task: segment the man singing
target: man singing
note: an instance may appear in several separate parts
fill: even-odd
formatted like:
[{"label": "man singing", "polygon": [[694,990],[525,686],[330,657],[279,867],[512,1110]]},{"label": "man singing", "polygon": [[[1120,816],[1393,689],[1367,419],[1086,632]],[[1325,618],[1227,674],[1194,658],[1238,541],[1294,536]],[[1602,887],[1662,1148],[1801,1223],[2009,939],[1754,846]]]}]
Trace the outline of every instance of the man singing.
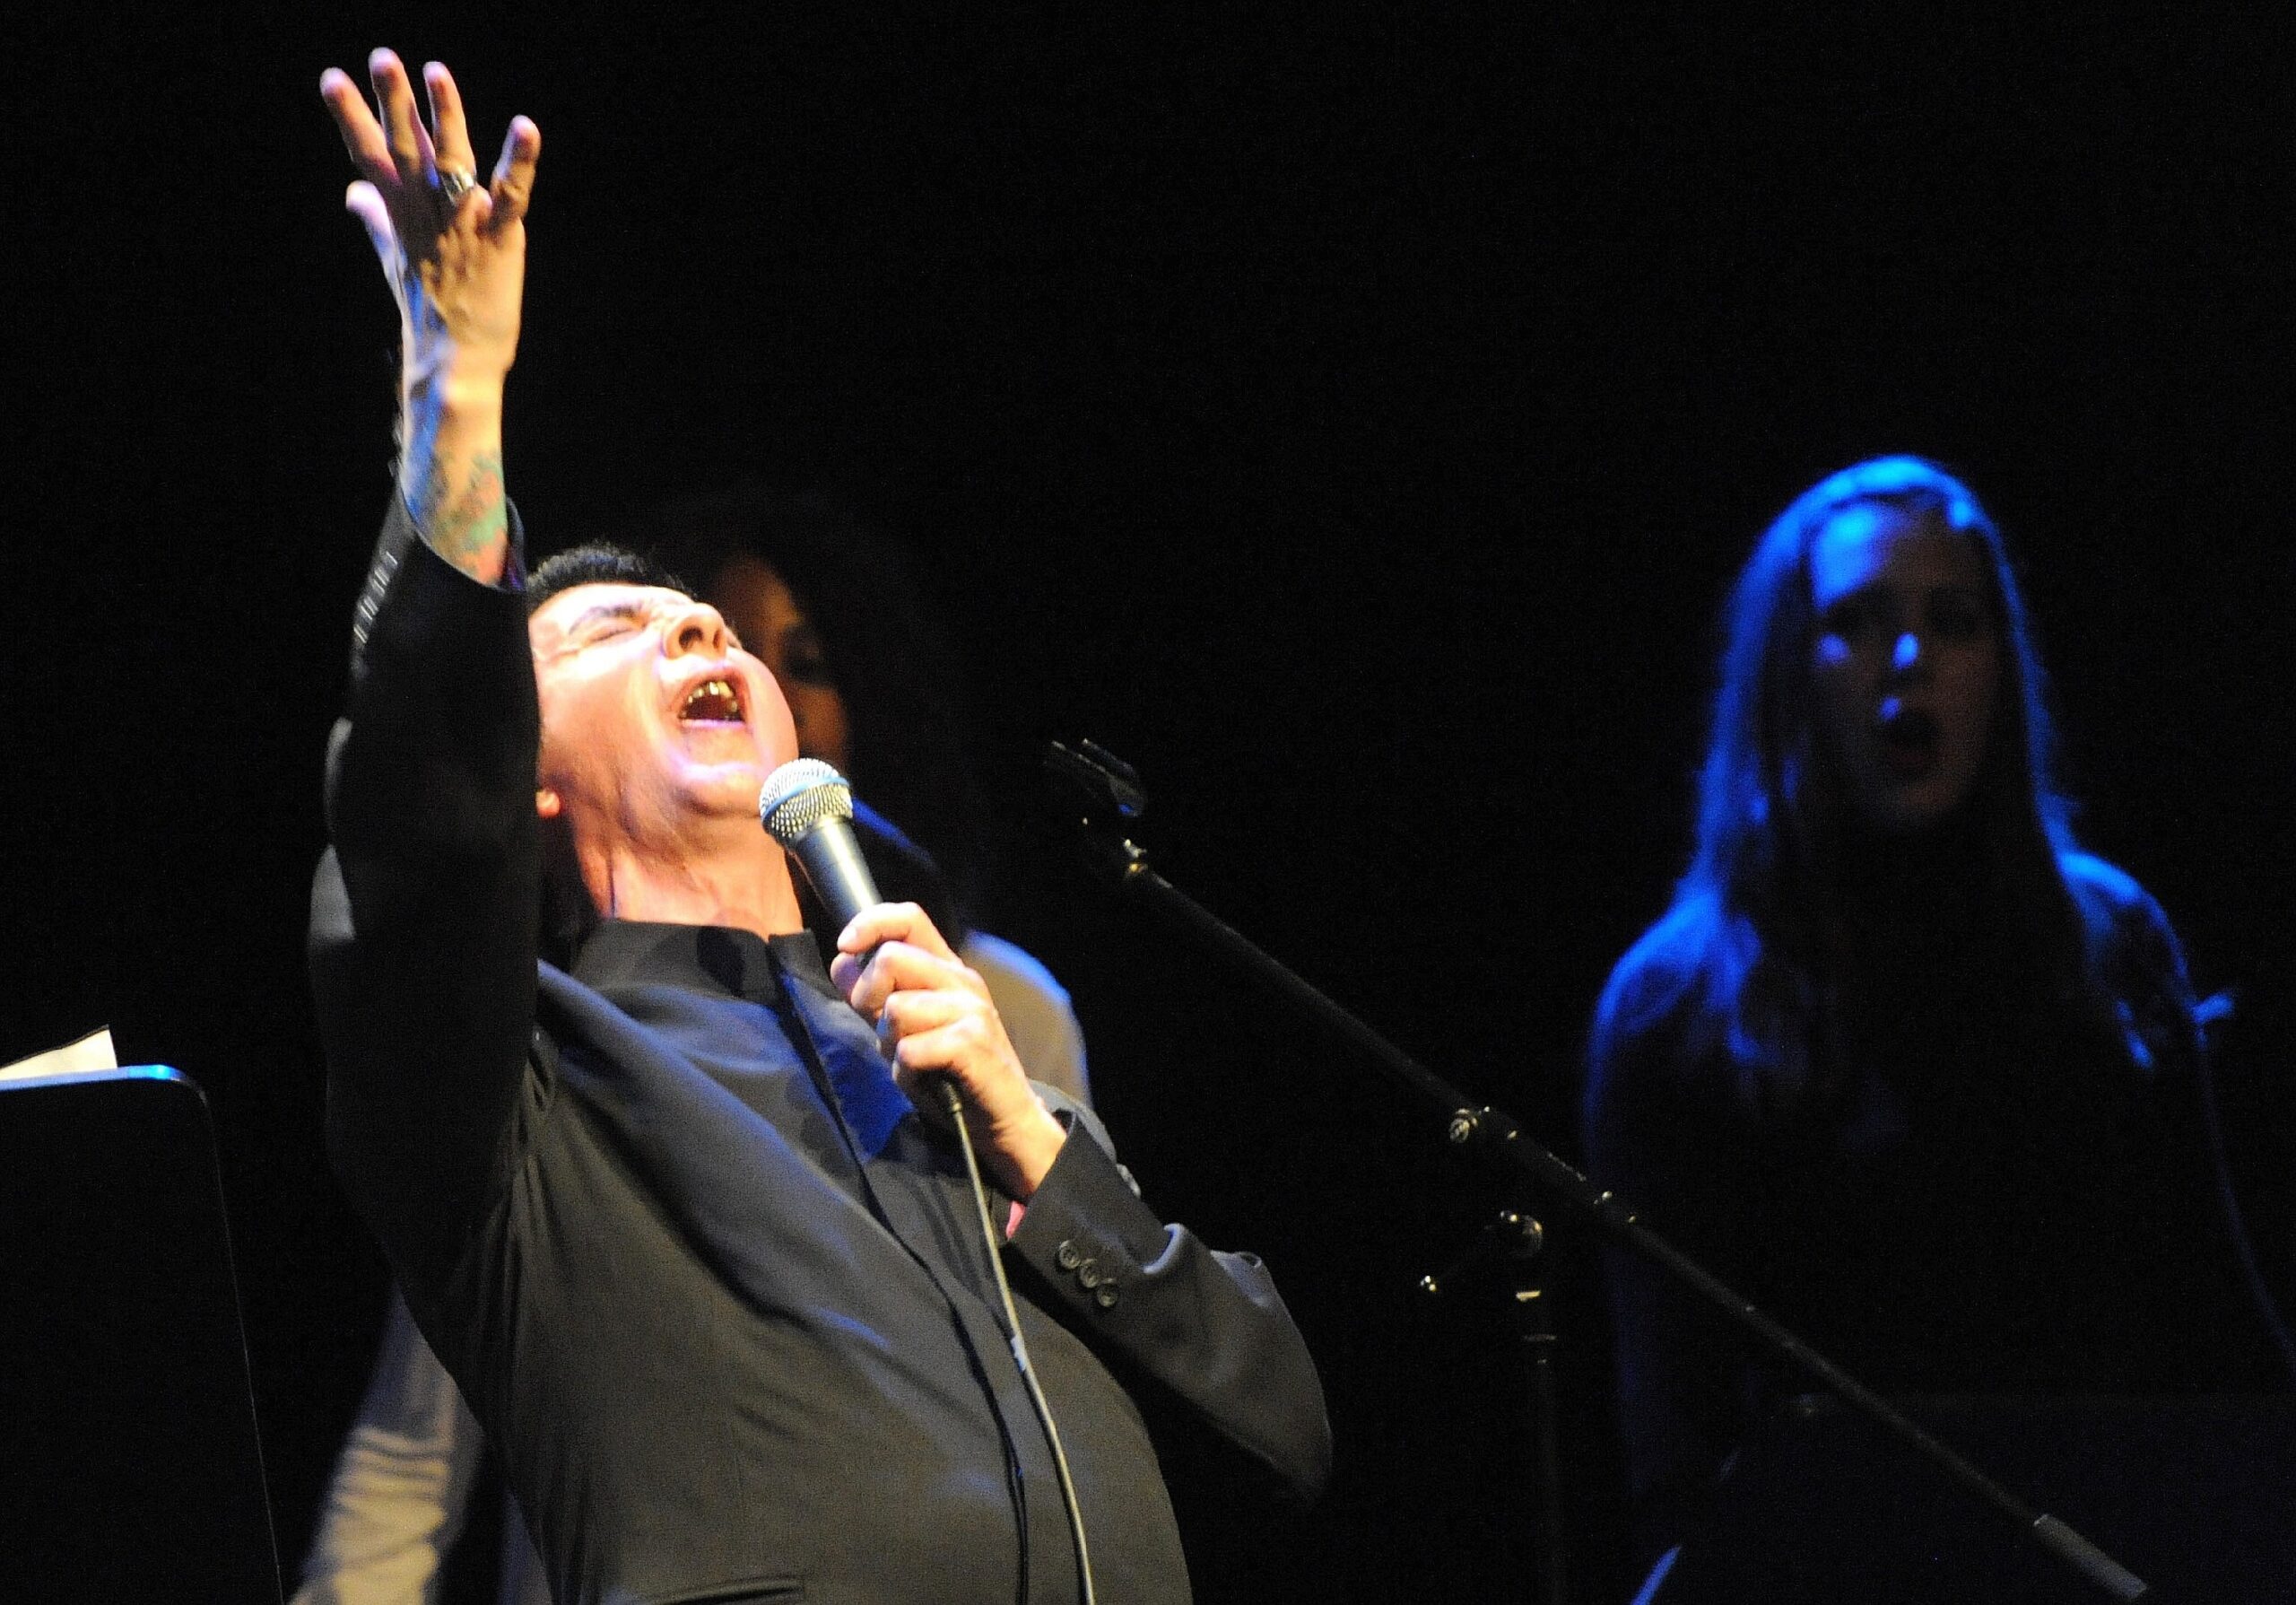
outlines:
[{"label": "man singing", "polygon": [[[716,613],[629,554],[596,551],[526,578],[500,461],[503,386],[517,348],[538,130],[518,118],[482,184],[453,79],[427,66],[428,126],[396,57],[370,57],[375,109],[338,71],[320,86],[361,175],[346,202],[370,231],[403,314],[399,485],[355,616],[349,701],[327,758],[331,850],[314,886],[311,965],[329,1068],[328,1144],[350,1195],[381,1242],[416,1319],[501,1453],[561,1605],[596,1601],[1179,1601],[1189,1597],[1180,1546],[1135,1391],[1178,1400],[1294,1491],[1312,1495],[1328,1474],[1329,1435],[1314,1367],[1263,1267],[1159,1222],[1136,1195],[1089,1112],[1024,1077],[982,985],[913,905],[876,906],[845,929],[832,973],[804,935],[787,860],[756,820],[760,784],[796,746],[781,693]],[[991,1252],[953,1135],[920,1119],[926,1075],[949,1078],[996,1192]],[[996,1291],[997,1259],[1010,1269],[1035,1399]]]}]

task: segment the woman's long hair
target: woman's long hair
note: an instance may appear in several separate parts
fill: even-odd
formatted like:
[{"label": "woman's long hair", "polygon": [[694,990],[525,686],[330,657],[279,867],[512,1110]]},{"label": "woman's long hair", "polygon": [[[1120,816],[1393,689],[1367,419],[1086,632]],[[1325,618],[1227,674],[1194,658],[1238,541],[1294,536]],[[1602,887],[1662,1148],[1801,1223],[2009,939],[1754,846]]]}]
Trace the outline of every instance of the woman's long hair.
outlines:
[{"label": "woman's long hair", "polygon": [[1979,555],[2000,651],[2001,679],[1986,754],[1965,807],[1981,862],[1974,867],[1987,906],[2007,922],[2057,1003],[2091,1022],[2110,1018],[2092,942],[2064,868],[2074,848],[2068,801],[2051,777],[2052,733],[2032,632],[1998,528],[1967,487],[1933,462],[1898,455],[1862,462],[1827,477],[1797,498],[1763,535],[1732,590],[1709,739],[1700,777],[1696,850],[1667,915],[1644,941],[1668,995],[1606,996],[1597,1033],[1628,1025],[1616,1015],[1687,1007],[1694,1061],[1724,1049],[1740,1095],[1759,1111],[1789,1106],[1827,1069],[1824,1025],[1838,973],[1839,900],[1850,824],[1842,788],[1818,748],[1813,716],[1811,551],[1821,531],[1848,509],[1879,506],[1965,536]]}]

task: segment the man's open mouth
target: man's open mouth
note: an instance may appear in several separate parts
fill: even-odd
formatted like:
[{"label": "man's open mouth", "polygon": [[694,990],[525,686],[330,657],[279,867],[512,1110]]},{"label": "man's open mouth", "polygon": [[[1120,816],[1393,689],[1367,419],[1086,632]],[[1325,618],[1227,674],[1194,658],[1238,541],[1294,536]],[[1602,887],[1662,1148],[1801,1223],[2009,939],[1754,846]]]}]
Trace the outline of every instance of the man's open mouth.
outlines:
[{"label": "man's open mouth", "polygon": [[718,676],[701,682],[691,690],[679,707],[678,719],[685,723],[740,725],[745,721],[740,689],[735,682]]}]

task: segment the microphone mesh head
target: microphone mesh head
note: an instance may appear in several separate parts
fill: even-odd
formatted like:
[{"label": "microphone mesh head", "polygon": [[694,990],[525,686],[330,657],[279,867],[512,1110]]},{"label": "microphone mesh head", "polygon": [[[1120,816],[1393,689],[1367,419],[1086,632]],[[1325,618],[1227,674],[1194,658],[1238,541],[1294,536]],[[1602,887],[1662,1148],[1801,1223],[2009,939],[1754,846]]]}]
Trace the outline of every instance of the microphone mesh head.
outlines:
[{"label": "microphone mesh head", "polygon": [[761,789],[759,808],[763,828],[786,848],[794,846],[824,819],[853,817],[853,798],[849,783],[831,765],[817,759],[799,758],[778,767],[768,778]]}]

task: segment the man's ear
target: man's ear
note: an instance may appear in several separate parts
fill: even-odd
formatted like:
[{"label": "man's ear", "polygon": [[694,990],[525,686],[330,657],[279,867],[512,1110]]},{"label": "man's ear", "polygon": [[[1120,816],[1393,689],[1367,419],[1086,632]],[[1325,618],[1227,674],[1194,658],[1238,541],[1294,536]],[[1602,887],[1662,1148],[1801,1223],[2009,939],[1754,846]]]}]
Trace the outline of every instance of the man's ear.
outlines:
[{"label": "man's ear", "polygon": [[557,818],[562,811],[562,801],[559,794],[552,789],[546,787],[538,787],[535,795],[537,815],[544,819]]}]

